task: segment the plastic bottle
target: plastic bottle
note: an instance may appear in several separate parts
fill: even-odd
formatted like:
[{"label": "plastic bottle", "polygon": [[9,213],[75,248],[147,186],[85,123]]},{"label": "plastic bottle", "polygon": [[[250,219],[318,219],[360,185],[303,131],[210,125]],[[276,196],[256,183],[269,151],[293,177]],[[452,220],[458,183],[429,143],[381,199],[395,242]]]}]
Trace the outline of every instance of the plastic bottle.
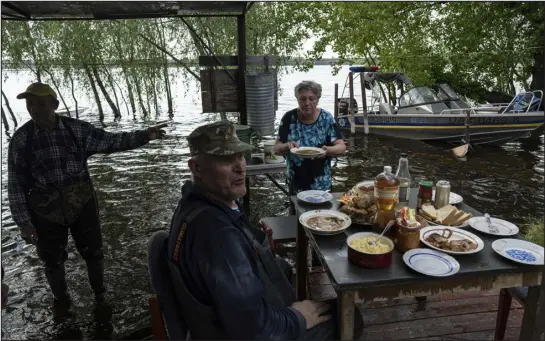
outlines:
[{"label": "plastic bottle", "polygon": [[391,166],[384,166],[384,171],[375,177],[374,184],[374,195],[377,207],[377,213],[375,221],[375,227],[381,229],[385,227],[390,220],[394,219],[394,206],[398,203],[399,187],[400,181],[392,172]]},{"label": "plastic bottle", "polygon": [[411,179],[409,171],[408,161],[408,157],[407,153],[402,153],[400,156],[399,162],[397,170],[396,175],[399,181],[399,202],[397,206],[396,204],[396,209],[403,207],[408,207],[410,195],[410,189]]}]

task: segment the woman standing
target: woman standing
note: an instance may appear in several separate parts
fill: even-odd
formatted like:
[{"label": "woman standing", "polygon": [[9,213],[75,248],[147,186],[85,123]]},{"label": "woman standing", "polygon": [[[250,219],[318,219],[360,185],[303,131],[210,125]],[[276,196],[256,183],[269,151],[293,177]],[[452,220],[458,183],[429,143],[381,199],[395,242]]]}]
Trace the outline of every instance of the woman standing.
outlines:
[{"label": "woman standing", "polygon": [[[317,107],[322,91],[321,85],[313,81],[304,81],[295,86],[295,96],[298,102],[298,108],[288,111],[283,117],[280,123],[278,139],[275,146],[275,152],[280,155],[285,155],[287,162],[287,178],[291,195],[306,190],[331,190],[331,157],[344,155],[346,147],[342,137],[340,128],[337,126],[332,114],[325,110]],[[324,149],[325,153],[315,159],[303,159],[289,152],[295,147],[316,147]]]}]

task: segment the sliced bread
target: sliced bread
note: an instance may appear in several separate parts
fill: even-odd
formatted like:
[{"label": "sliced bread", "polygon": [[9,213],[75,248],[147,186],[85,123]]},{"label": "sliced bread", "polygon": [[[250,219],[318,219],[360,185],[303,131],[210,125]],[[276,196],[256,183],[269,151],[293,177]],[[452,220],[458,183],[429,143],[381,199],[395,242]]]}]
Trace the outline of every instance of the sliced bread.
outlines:
[{"label": "sliced bread", "polygon": [[472,217],[472,214],[470,213],[464,213],[464,215],[459,218],[452,223],[453,226],[458,226],[462,224]]},{"label": "sliced bread", "polygon": [[445,225],[453,226],[457,226],[453,223],[455,222],[465,214],[465,212],[457,209],[454,215],[452,215],[448,220],[447,218],[444,222]]},{"label": "sliced bread", "polygon": [[429,220],[434,221],[438,218],[437,213],[437,211],[433,205],[429,204],[425,204],[421,207],[424,217]]},{"label": "sliced bread", "polygon": [[454,206],[449,204],[437,210],[437,222],[441,224],[446,224],[446,222],[454,216],[458,210]]}]

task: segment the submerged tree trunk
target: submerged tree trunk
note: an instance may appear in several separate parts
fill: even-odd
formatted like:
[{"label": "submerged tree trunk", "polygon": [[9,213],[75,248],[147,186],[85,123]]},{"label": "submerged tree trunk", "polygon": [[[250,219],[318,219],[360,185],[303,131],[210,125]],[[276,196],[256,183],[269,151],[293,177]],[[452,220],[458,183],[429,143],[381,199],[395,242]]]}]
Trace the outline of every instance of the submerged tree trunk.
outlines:
[{"label": "submerged tree trunk", "polygon": [[117,93],[115,89],[114,81],[112,75],[107,66],[104,67],[104,73],[105,71],[109,83],[113,93],[115,101],[115,104],[118,110],[118,115],[115,116],[115,119],[119,119],[121,116],[120,111],[121,113],[121,111],[118,98]]},{"label": "submerged tree trunk", "polygon": [[125,67],[122,67],[122,69],[124,74],[125,80],[127,87],[129,97],[129,101],[131,105],[131,107],[133,114],[137,112],[136,105],[134,95],[134,93],[132,87],[127,71]]},{"label": "submerged tree trunk", "polygon": [[52,74],[46,69],[44,67],[44,72],[46,72],[50,78],[56,90],[57,94],[64,106],[67,113],[68,117],[71,117],[71,114],[65,101],[61,93],[57,83],[54,78]]},{"label": "submerged tree trunk", "polygon": [[108,93],[104,85],[96,68],[92,66],[91,70],[100,89],[107,102],[110,106],[114,114],[115,119],[116,118],[120,116],[119,111],[119,110],[113,102]]},{"label": "submerged tree trunk", "polygon": [[17,128],[18,124],[17,120],[10,105],[6,95],[5,94],[2,89],[1,93],[8,111],[10,113],[11,117],[14,122],[14,128]]},{"label": "submerged tree trunk", "polygon": [[5,113],[3,107],[1,107],[1,116],[3,124],[5,128],[5,131],[8,135],[10,129],[9,126],[9,124],[5,115]]},{"label": "submerged tree trunk", "polygon": [[142,112],[144,118],[148,117],[148,113],[145,107],[144,102],[142,98],[141,87],[139,82],[133,74],[133,77],[136,88],[137,92],[137,94],[139,102]]},{"label": "submerged tree trunk", "polygon": [[[169,80],[168,69],[168,61],[166,53],[162,50],[163,64],[163,76],[165,84],[165,87],[167,99],[168,112],[170,118],[171,117],[173,113],[172,97],[170,84]],[[162,27],[159,31],[160,36],[161,40],[161,44],[166,47],[165,39],[166,41],[163,28]]]},{"label": "submerged tree trunk", "polygon": [[86,65],[85,64],[84,68],[87,75],[89,79],[91,86],[97,105],[99,113],[99,119],[102,124],[104,120],[104,114],[99,95],[94,81],[93,76],[88,66]]},{"label": "submerged tree trunk", "polygon": [[77,119],[79,119],[79,112],[78,103],[77,99],[75,95],[74,82],[70,72],[69,71],[68,76],[70,80],[71,88],[71,92],[75,105],[75,114]]}]

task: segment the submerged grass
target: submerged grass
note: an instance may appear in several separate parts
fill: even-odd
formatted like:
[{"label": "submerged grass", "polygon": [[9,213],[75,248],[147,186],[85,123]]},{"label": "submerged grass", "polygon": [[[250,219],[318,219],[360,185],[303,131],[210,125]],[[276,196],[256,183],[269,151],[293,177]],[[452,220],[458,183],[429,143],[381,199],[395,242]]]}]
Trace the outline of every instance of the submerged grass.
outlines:
[{"label": "submerged grass", "polygon": [[532,242],[539,245],[544,246],[544,217],[535,217],[529,216],[525,218],[525,221],[522,227],[523,232],[525,237]]}]

